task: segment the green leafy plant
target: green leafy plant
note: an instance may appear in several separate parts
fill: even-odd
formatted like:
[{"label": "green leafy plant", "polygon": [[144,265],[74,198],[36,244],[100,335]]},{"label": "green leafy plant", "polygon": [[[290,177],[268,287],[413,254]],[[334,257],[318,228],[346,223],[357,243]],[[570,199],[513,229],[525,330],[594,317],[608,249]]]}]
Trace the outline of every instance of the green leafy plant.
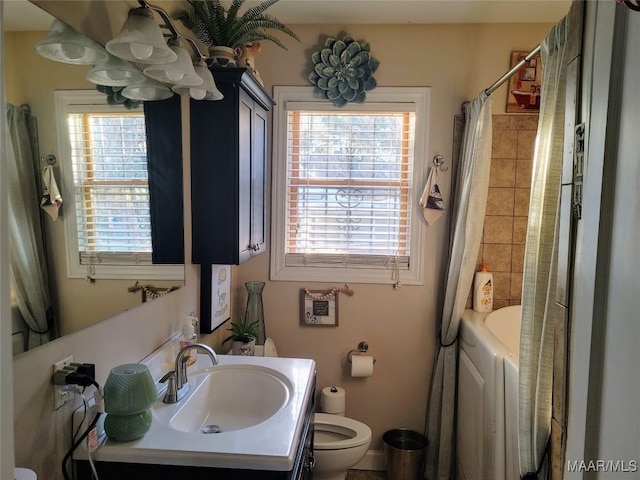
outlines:
[{"label": "green leafy plant", "polygon": [[234,48],[265,40],[270,41],[286,50],[286,46],[278,38],[265,30],[274,30],[283,33],[299,41],[299,39],[293,31],[274,17],[263,12],[279,0],[267,0],[249,9],[243,14],[239,16],[239,11],[246,0],[233,0],[227,11],[220,0],[188,0],[193,12],[184,11],[176,18],[196,35],[198,39],[208,46],[224,46]]},{"label": "green leafy plant", "polygon": [[226,329],[232,333],[228,337],[223,340],[222,345],[228,341],[239,341],[245,343],[247,343],[256,338],[257,338],[259,321],[246,323],[242,320],[239,322],[232,322],[231,327]]}]

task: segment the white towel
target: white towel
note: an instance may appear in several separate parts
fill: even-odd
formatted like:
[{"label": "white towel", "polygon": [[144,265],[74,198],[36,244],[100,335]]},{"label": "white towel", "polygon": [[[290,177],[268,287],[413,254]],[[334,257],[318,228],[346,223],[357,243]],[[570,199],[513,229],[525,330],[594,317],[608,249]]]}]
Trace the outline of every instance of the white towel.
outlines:
[{"label": "white towel", "polygon": [[421,207],[423,208],[423,215],[428,224],[432,224],[440,218],[444,214],[445,208],[441,193],[439,187],[436,182],[438,174],[438,168],[431,168],[424,190],[419,202]]},{"label": "white towel", "polygon": [[57,185],[52,167],[48,165],[43,168],[42,173],[43,184],[44,190],[40,206],[55,221],[57,218],[59,209],[63,201]]}]

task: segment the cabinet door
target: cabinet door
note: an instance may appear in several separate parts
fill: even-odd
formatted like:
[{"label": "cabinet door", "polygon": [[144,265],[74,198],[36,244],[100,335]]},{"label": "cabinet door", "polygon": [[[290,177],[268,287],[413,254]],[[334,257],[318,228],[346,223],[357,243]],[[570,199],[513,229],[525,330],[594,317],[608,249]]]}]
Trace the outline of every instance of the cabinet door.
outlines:
[{"label": "cabinet door", "polygon": [[252,155],[251,190],[252,194],[251,229],[251,244],[254,255],[264,252],[266,244],[266,214],[265,193],[267,130],[267,112],[258,105],[254,103],[253,120],[253,150]]},{"label": "cabinet door", "polygon": [[241,89],[239,106],[239,110],[238,181],[238,241],[239,263],[248,260],[252,255],[252,234],[251,230],[252,188],[252,132],[253,100]]},{"label": "cabinet door", "polygon": [[163,101],[145,102],[144,109],[147,140],[147,160],[152,243],[152,264],[184,264],[184,229],[183,210],[181,113],[179,95]]}]

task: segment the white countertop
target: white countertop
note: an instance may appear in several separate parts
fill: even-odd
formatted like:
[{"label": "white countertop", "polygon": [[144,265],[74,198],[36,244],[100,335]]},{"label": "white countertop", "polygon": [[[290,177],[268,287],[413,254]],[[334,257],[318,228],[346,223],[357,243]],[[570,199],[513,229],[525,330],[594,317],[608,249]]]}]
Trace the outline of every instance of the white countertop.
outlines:
[{"label": "white countertop", "polygon": [[[94,461],[175,465],[281,471],[288,471],[293,468],[299,439],[303,428],[305,414],[314,382],[315,362],[310,359],[301,359],[266,357],[246,357],[226,355],[219,355],[219,365],[247,364],[264,366],[274,370],[285,376],[293,385],[293,392],[290,400],[284,408],[262,423],[238,430],[213,434],[192,433],[175,430],[154,417],[149,431],[140,439],[130,442],[116,442],[108,439],[93,455]],[[78,448],[73,459],[86,460],[88,455],[84,448]],[[189,370],[189,376],[193,377],[217,367],[208,367],[200,370]],[[199,355],[198,365],[207,364],[206,356]],[[206,360],[201,362],[203,356]]]}]

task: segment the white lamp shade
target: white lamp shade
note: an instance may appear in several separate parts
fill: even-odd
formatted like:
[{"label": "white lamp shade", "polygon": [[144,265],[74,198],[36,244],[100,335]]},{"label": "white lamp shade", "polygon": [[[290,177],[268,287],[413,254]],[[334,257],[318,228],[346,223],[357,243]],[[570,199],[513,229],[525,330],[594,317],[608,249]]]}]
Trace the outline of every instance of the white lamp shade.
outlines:
[{"label": "white lamp shade", "polygon": [[171,63],[150,65],[144,69],[144,74],[153,79],[163,82],[183,86],[193,86],[202,85],[203,79],[195,72],[192,60],[188,52],[183,48],[179,46],[170,46],[169,48],[176,53],[177,59]]},{"label": "white lamp shade", "polygon": [[129,15],[118,36],[106,43],[105,47],[109,53],[121,59],[148,64],[168,63],[176,60],[177,56],[167,45],[160,28],[153,19],[152,13],[145,8],[138,8],[130,11]]},{"label": "white lamp shade", "polygon": [[60,20],[56,19],[51,25],[49,33],[45,39],[38,43],[35,47],[35,51],[40,55],[51,60],[69,64],[80,65],[92,65],[107,60],[107,52],[99,45],[78,32]]},{"label": "white lamp shade", "polygon": [[121,92],[124,97],[132,100],[145,101],[150,101],[163,100],[171,97],[173,93],[168,87],[151,79],[147,78],[142,82],[125,87]]},{"label": "white lamp shade", "polygon": [[194,68],[197,74],[203,79],[203,85],[189,87],[179,86],[174,86],[171,90],[180,95],[187,95],[196,100],[201,100],[214,101],[221,100],[225,97],[218,89],[216,85],[212,74],[206,66],[202,65],[196,65]]},{"label": "white lamp shade", "polygon": [[109,54],[108,60],[96,65],[87,73],[86,78],[89,81],[99,85],[112,86],[125,86],[141,82],[145,80],[144,74],[130,63]]}]

